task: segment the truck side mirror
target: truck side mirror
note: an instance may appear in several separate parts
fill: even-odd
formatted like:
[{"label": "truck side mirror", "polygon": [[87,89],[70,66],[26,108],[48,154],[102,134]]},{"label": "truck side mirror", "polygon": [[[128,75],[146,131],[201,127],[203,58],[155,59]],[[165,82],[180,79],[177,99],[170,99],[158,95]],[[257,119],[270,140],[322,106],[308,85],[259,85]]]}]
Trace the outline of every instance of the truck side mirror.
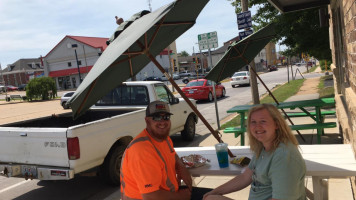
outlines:
[{"label": "truck side mirror", "polygon": [[173,98],[171,103],[174,104],[178,104],[179,102],[179,98],[173,97],[175,98]]}]

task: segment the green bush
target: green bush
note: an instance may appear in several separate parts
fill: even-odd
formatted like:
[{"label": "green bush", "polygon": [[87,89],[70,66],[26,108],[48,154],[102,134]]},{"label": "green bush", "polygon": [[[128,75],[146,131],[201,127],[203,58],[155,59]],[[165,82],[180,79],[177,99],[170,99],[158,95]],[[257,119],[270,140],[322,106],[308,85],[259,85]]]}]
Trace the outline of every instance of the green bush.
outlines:
[{"label": "green bush", "polygon": [[[325,71],[325,60],[320,60],[319,63],[321,70]],[[326,62],[327,67],[327,71],[330,71],[331,69],[330,65],[331,65],[332,62],[328,60]]]},{"label": "green bush", "polygon": [[45,100],[54,99],[57,95],[57,90],[55,82],[51,77],[41,77],[39,78],[35,78],[29,81],[28,85],[26,87],[26,94],[28,101],[37,100]]}]

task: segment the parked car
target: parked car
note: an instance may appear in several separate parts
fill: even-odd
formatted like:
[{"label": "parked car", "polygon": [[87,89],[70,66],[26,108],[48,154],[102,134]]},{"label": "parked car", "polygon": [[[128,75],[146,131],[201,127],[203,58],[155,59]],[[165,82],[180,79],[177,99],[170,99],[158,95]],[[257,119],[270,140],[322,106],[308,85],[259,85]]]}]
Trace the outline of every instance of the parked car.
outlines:
[{"label": "parked car", "polygon": [[309,61],[307,64],[307,66],[313,67],[311,66],[313,66],[313,62]]},{"label": "parked car", "polygon": [[5,86],[4,85],[0,85],[0,92],[5,92]]},{"label": "parked car", "polygon": [[[213,86],[212,88],[213,83],[212,81],[205,79],[197,79],[191,81],[183,88],[182,89],[183,93],[189,98],[191,98],[197,100],[205,100],[212,101],[213,99]],[[223,97],[226,95],[226,91],[224,86],[219,83],[215,85],[216,95],[219,99],[219,97]]]},{"label": "parked car", "polygon": [[70,107],[67,105],[66,104],[67,101],[71,98],[74,93],[74,91],[70,91],[72,92],[67,92],[63,94],[60,101],[60,105],[65,109],[69,109]]},{"label": "parked car", "polygon": [[[178,74],[173,74],[172,76],[173,80],[177,80],[181,78],[180,77]],[[161,81],[168,81],[168,80],[165,75],[162,75],[161,79],[163,80]]]},{"label": "parked car", "polygon": [[18,87],[10,85],[6,86],[5,86],[8,92],[9,91],[14,91],[18,90]]},{"label": "parked car", "polygon": [[148,77],[143,80],[145,81],[162,81],[162,79],[158,77],[152,76],[150,77]]},{"label": "parked car", "polygon": [[185,85],[186,84],[190,81],[196,79],[204,79],[206,75],[207,74],[197,74],[199,75],[195,74],[192,74],[191,76],[183,78],[182,81]]},{"label": "parked car", "polygon": [[18,87],[18,91],[26,91],[26,88],[27,84],[22,84]]},{"label": "parked car", "polygon": [[182,71],[184,72],[180,72],[179,75],[181,77],[187,77],[192,76],[192,73],[191,73],[187,71]]},{"label": "parked car", "polygon": [[277,71],[278,69],[276,65],[269,65],[267,69],[269,70],[267,71]]},{"label": "parked car", "polygon": [[231,78],[230,81],[232,87],[234,88],[240,85],[250,85],[250,73],[247,71],[242,71],[238,72],[235,72]]}]

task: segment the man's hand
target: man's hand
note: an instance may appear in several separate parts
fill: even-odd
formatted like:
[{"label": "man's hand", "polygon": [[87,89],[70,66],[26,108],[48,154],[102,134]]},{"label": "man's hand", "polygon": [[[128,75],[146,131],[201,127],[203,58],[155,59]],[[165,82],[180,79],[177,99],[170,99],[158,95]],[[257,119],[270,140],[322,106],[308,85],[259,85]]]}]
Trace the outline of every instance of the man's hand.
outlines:
[{"label": "man's hand", "polygon": [[192,192],[192,180],[191,175],[187,168],[186,168],[181,160],[178,156],[176,153],[176,170],[178,182],[179,185],[182,179],[188,188],[190,192],[191,190]]}]

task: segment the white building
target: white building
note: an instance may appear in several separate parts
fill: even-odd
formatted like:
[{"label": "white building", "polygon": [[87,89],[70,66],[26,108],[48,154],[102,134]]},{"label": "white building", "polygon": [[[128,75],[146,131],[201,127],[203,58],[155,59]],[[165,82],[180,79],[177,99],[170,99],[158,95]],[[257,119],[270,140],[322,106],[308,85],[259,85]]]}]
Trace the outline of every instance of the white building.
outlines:
[{"label": "white building", "polygon": [[[78,71],[80,71],[80,76],[82,80],[84,79],[100,56],[102,52],[104,52],[107,46],[106,42],[108,38],[78,36],[68,36],[67,34],[44,58],[45,76],[53,77],[56,81],[57,87],[60,90],[77,88],[80,83],[79,75]],[[157,76],[161,78],[162,74],[153,63],[149,63],[143,70],[136,75],[136,80],[142,80],[147,77],[152,76]],[[156,56],[157,61],[167,70],[169,69],[169,60],[168,51],[164,50],[160,55]],[[76,64],[78,59],[78,65]]]}]

